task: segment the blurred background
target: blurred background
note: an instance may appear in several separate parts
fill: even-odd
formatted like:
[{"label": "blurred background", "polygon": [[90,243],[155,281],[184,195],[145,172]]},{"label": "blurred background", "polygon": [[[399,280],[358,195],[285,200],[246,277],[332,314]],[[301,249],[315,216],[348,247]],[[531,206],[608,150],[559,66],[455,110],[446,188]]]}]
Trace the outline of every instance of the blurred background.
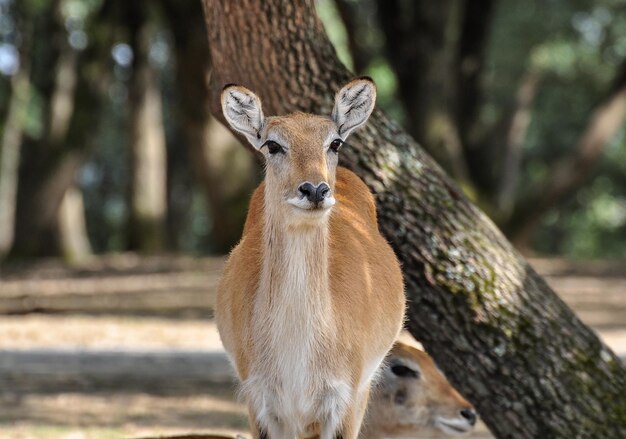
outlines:
[{"label": "blurred background", "polygon": [[[109,437],[191,431],[246,430],[245,415],[232,393],[233,385],[211,318],[214,289],[224,255],[239,238],[250,194],[262,177],[261,163],[210,115],[207,82],[210,64],[200,0],[0,0],[0,437]],[[438,2],[423,0],[317,0],[318,13],[343,62],[357,74],[372,76],[379,87],[379,106],[413,135],[496,223],[573,308],[623,356],[626,347],[626,0],[450,0]]]}]

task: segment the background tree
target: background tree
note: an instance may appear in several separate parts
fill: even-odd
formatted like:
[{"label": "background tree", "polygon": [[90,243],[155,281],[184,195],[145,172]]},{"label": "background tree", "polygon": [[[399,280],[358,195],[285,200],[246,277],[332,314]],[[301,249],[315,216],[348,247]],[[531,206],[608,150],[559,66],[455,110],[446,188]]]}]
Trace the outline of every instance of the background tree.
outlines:
[{"label": "background tree", "polygon": [[32,40],[32,27],[22,22],[26,14],[23,9],[18,11],[16,6],[15,17],[22,30],[22,48],[19,56],[22,61],[15,67],[10,80],[11,92],[0,145],[0,257],[5,256],[11,248],[14,238],[17,193],[20,152],[23,139],[23,133],[30,88],[29,47]]},{"label": "background tree", "polygon": [[151,2],[143,1],[124,2],[130,46],[133,54],[129,93],[130,109],[129,121],[131,166],[129,232],[129,244],[131,250],[153,253],[165,249],[166,194],[166,143],[162,112],[161,93],[157,73],[151,64],[150,49],[155,30],[152,22],[149,18]]},{"label": "background tree", "polygon": [[[619,360],[559,299],[503,237],[494,225],[476,208],[408,135],[379,111],[374,113],[367,127],[358,134],[342,154],[343,164],[356,171],[377,195],[381,227],[403,262],[409,302],[409,327],[451,379],[477,407],[492,431],[499,437],[526,437],[619,436],[626,433],[626,374]],[[219,114],[218,95],[225,82],[238,82],[258,92],[269,115],[301,110],[330,115],[332,93],[352,75],[340,64],[310,1],[295,4],[282,0],[246,3],[204,0],[214,74],[211,78],[214,114]]]},{"label": "background tree", "polygon": [[585,128],[577,142],[573,151],[561,157],[554,163],[552,172],[516,203],[510,220],[506,227],[517,242],[528,244],[532,233],[536,228],[541,217],[553,206],[561,202],[578,189],[587,181],[592,173],[606,146],[621,128],[626,118],[626,61],[623,61],[612,86],[604,98],[593,111]]},{"label": "background tree", "polygon": [[[83,47],[73,47],[67,31],[64,26],[64,13],[61,1],[53,1],[33,9],[34,33],[31,60],[31,81],[33,93],[42,101],[39,123],[40,130],[33,135],[24,137],[21,152],[16,209],[15,237],[11,252],[15,256],[23,257],[58,253],[63,244],[59,228],[59,209],[68,188],[72,186],[76,172],[83,161],[89,134],[97,122],[100,87],[104,71],[93,66],[100,60],[98,48],[94,47],[79,52]],[[81,108],[91,108],[92,112],[84,112]],[[73,234],[81,230],[74,229]]]},{"label": "background tree", "polygon": [[[209,88],[210,66],[210,57],[204,22],[197,18],[203,15],[201,2],[180,2],[176,0],[163,0],[163,6],[172,34],[175,51],[175,60],[177,99],[177,119],[184,133],[184,140],[188,146],[188,155],[194,175],[204,195],[205,201],[212,224],[208,246],[215,252],[226,253],[240,237],[247,206],[248,197],[259,178],[258,167],[253,162],[253,158],[239,147],[238,142],[225,128],[213,119],[210,110]],[[181,147],[177,144],[176,151],[181,155]]]}]

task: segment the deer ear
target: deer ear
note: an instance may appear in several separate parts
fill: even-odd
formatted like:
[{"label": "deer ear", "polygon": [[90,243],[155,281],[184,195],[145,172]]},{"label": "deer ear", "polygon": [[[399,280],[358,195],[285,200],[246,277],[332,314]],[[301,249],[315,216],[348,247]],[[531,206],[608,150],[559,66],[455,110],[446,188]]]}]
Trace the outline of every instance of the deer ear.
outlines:
[{"label": "deer ear", "polygon": [[227,85],[223,90],[221,96],[221,104],[224,117],[231,127],[238,132],[246,136],[249,142],[257,149],[262,145],[261,138],[261,132],[265,122],[260,99],[251,91],[243,86],[233,85]]},{"label": "deer ear", "polygon": [[354,79],[347,84],[336,94],[334,108],[331,116],[337,127],[339,135],[344,139],[355,129],[359,127],[365,123],[369,117],[375,105],[376,95],[376,86],[371,78],[366,77]]}]

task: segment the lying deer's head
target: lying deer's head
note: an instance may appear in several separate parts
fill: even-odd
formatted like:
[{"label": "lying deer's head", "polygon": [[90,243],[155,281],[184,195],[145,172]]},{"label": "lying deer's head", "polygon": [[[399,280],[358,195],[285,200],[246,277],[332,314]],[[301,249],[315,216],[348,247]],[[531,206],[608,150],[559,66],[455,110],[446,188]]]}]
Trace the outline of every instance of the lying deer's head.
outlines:
[{"label": "lying deer's head", "polygon": [[266,162],[266,195],[266,203],[276,203],[289,209],[291,213],[308,217],[321,217],[335,204],[334,189],[339,150],[351,132],[366,122],[375,105],[376,87],[370,78],[359,78],[348,83],[336,94],[334,108],[330,117],[301,113],[295,113],[284,116],[264,117],[260,100],[253,92],[242,86],[229,85],[222,91],[221,102],[224,116],[232,128],[245,136],[255,149],[264,155]]},{"label": "lying deer's head", "polygon": [[374,394],[370,411],[380,411],[382,416],[374,417],[377,429],[404,432],[421,433],[425,430],[435,428],[449,435],[459,435],[471,432],[477,420],[477,415],[473,406],[453,388],[428,354],[412,346],[397,341],[390,352],[387,363],[382,372],[378,392]]}]

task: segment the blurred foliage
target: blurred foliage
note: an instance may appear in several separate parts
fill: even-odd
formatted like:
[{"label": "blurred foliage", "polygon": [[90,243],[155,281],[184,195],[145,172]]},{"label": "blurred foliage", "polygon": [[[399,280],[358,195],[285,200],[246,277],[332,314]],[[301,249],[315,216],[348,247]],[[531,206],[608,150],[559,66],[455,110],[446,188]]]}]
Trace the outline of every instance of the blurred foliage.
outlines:
[{"label": "blurred foliage", "polygon": [[[592,2],[579,0],[530,0],[526,1],[502,0],[497,3],[493,25],[490,31],[483,82],[485,101],[480,114],[482,125],[488,129],[494,128],[514,100],[519,83],[526,72],[533,71],[541,74],[540,88],[532,109],[532,119],[524,144],[524,159],[520,188],[522,192],[540,181],[550,171],[552,163],[560,156],[573,150],[594,106],[607,94],[618,67],[626,58],[626,0],[600,0]],[[532,242],[534,251],[547,254],[557,254],[577,258],[626,258],[626,133],[623,127],[621,132],[611,143],[596,168],[592,180],[572,198],[546,215]],[[395,98],[395,78],[385,59],[377,55],[365,69],[379,84],[379,105],[400,121],[404,120]],[[349,53],[344,30],[335,29],[344,25],[329,13],[329,0],[318,1],[321,17],[340,56]],[[374,28],[369,47],[376,47],[381,37]],[[359,3],[359,14],[368,17],[376,11],[366,11]]]},{"label": "blurred foliage", "polygon": [[359,45],[367,48],[371,55],[369,62],[363,71],[356,73],[348,44],[347,32],[340,17],[334,0],[317,0],[316,5],[321,20],[329,37],[336,49],[339,58],[346,66],[357,74],[371,76],[377,84],[377,102],[391,117],[400,122],[405,119],[400,105],[395,97],[397,86],[396,78],[388,63],[382,54],[382,49],[384,42],[384,37],[378,28],[374,24],[377,20],[375,7],[369,2],[360,2],[356,0],[346,0],[359,10],[356,19],[363,22],[367,32],[360,32],[362,27],[356,28],[357,34],[355,38]]},{"label": "blurred foliage", "polygon": [[[499,122],[505,109],[510,107],[521,79],[529,70],[542,74],[539,92],[533,106],[531,124],[525,141],[521,191],[534,185],[549,172],[555,159],[572,149],[584,128],[592,109],[607,92],[618,65],[626,58],[626,0],[598,0],[593,2],[578,0],[502,0],[497,3],[495,18],[490,32],[483,83],[485,96],[480,115],[483,126],[490,129]],[[98,131],[93,133],[93,147],[77,178],[84,195],[88,230],[94,248],[98,253],[125,249],[129,172],[127,118],[132,55],[127,33],[117,28],[109,45],[110,76]],[[533,241],[534,249],[540,252],[582,258],[626,258],[626,134],[623,130],[607,149],[591,181],[572,198],[545,217]],[[149,60],[159,73],[162,89],[165,128],[168,142],[170,206],[178,224],[172,245],[176,250],[202,253],[210,250],[211,215],[191,174],[186,154],[180,147],[182,133],[173,115],[177,100],[174,77],[172,36],[159,12],[152,15],[156,28]],[[47,29],[37,28],[41,15],[48,11],[52,0],[0,0],[0,115],[4,121],[10,92],[9,78],[22,51],[32,60],[33,77],[46,81],[48,60],[38,56],[39,46],[45,42]],[[406,120],[396,97],[397,81],[381,50],[385,39],[376,25],[355,36],[358,43],[368,47],[372,55],[362,73],[372,76],[379,87],[379,105],[401,123]],[[96,40],[109,41],[94,21],[94,16],[103,4],[101,0],[65,0],[62,9],[69,43],[77,51],[85,50]],[[317,0],[319,14],[343,62],[353,67],[346,30],[333,0]],[[39,93],[31,93],[24,130],[29,139],[43,135],[46,99]],[[358,19],[367,25],[376,21],[376,11],[371,2],[346,1],[359,8]],[[19,17],[35,25],[33,47],[23,47],[25,28],[18,25]],[[243,201],[233,208],[244,209]]]}]

